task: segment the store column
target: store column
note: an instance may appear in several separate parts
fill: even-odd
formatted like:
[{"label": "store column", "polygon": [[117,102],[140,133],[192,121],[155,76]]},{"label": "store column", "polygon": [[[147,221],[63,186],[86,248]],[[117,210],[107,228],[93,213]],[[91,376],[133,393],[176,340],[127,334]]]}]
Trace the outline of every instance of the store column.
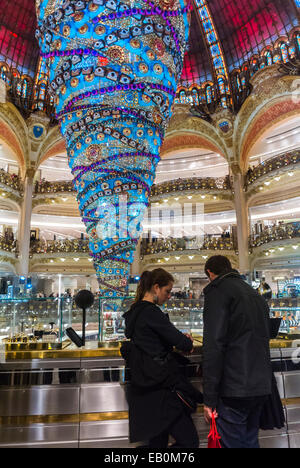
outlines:
[{"label": "store column", "polygon": [[32,169],[28,169],[25,176],[24,185],[24,190],[23,201],[19,221],[18,239],[19,255],[19,274],[23,276],[27,277],[29,272],[30,239],[31,223],[32,208],[33,186],[33,182],[35,171]]},{"label": "store column", "polygon": [[249,218],[248,205],[245,194],[244,189],[244,178],[238,166],[232,166],[233,181],[234,199],[236,213],[237,227],[237,240],[238,244],[239,264],[239,269],[242,274],[246,274],[250,272],[249,245]]}]

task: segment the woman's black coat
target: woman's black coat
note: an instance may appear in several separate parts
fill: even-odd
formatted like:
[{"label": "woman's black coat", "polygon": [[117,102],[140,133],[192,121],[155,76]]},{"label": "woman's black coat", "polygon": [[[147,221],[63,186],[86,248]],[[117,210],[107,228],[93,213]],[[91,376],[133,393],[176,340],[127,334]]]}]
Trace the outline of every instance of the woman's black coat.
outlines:
[{"label": "woman's black coat", "polygon": [[[192,342],[171,323],[168,316],[161,311],[155,304],[145,301],[141,301],[133,305],[134,306],[124,315],[126,328],[125,333],[126,337],[133,339],[136,346],[149,356],[163,358],[171,352],[175,346],[180,351],[189,352],[192,348]],[[129,413],[129,429],[131,442],[146,441],[164,432],[180,415],[184,411],[184,407],[175,393],[168,388],[143,388],[131,385],[128,393]]]}]

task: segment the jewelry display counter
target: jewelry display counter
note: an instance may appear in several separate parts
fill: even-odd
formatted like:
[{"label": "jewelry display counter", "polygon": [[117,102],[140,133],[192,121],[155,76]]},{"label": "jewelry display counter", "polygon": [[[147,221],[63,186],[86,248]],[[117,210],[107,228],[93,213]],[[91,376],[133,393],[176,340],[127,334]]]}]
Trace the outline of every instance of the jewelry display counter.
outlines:
[{"label": "jewelry display counter", "polygon": [[[1,353],[0,370],[0,447],[48,447],[84,448],[95,447],[131,447],[128,438],[128,409],[126,397],[130,378],[129,370],[125,368],[123,359],[119,356],[119,343],[105,343],[99,348],[97,342],[89,343],[84,349],[79,349],[70,344],[66,349],[50,351],[10,351]],[[300,348],[271,349],[273,367],[287,417],[287,424],[285,428],[260,434],[262,447],[279,447],[284,448],[300,446]],[[190,358],[191,364],[188,369],[188,374],[195,385],[201,389],[201,347],[198,347]],[[201,406],[193,417],[199,432],[202,447],[206,445],[208,428],[204,421]]]}]

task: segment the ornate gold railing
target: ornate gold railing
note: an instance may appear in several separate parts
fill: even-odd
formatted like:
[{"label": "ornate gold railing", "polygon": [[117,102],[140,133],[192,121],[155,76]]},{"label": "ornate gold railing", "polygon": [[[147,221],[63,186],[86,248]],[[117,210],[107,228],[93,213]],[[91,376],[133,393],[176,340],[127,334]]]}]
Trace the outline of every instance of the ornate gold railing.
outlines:
[{"label": "ornate gold railing", "polygon": [[300,163],[300,150],[296,150],[267,160],[260,164],[254,168],[249,168],[249,169],[246,175],[245,186],[246,189],[255,182],[255,181],[264,176],[285,167],[291,167],[299,163]]},{"label": "ornate gold railing", "polygon": [[204,240],[197,240],[197,238],[190,239],[186,238],[172,239],[158,239],[151,243],[147,243],[145,239],[143,240],[141,250],[141,256],[157,254],[165,252],[193,250],[228,250],[230,251],[235,250],[235,243],[231,237],[213,236],[204,236]]},{"label": "ornate gold railing", "polygon": [[89,241],[85,239],[86,240],[78,239],[73,239],[69,240],[67,239],[65,240],[55,240],[46,242],[37,240],[38,241],[32,241],[30,248],[31,254],[42,254],[63,253],[88,253],[89,249],[88,245]]},{"label": "ornate gold railing", "polygon": [[277,226],[265,227],[262,233],[252,235],[250,238],[250,247],[255,248],[268,243],[276,241],[285,240],[296,238],[300,238],[300,222],[293,223],[281,224]]},{"label": "ornate gold railing", "polygon": [[15,174],[11,174],[7,172],[3,169],[0,169],[0,184],[2,184],[20,193],[20,195],[23,191],[23,184],[19,176]]}]

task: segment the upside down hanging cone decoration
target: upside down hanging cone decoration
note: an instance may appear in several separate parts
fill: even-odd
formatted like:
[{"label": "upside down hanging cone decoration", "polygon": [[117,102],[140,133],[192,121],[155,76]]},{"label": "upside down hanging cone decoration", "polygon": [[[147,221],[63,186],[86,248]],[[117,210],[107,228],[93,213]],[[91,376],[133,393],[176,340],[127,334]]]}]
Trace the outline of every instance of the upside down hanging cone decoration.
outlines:
[{"label": "upside down hanging cone decoration", "polygon": [[102,296],[121,297],[126,293],[127,281],[136,246],[142,230],[141,224],[144,212],[149,203],[149,194],[155,178],[155,170],[160,158],[159,153],[170,116],[178,81],[181,75],[188,34],[190,5],[183,0],[36,0],[39,27],[37,33],[41,48],[41,53],[50,71],[50,88],[56,99],[56,109],[62,133],[66,141],[69,165],[73,174],[81,216],[89,236],[90,253],[93,259]]}]

